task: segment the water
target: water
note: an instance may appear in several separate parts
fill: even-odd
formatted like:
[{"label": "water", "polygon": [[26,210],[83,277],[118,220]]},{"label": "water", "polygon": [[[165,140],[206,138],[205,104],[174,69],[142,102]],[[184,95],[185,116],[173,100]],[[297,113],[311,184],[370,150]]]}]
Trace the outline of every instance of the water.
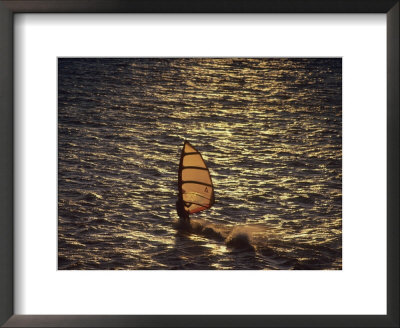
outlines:
[{"label": "water", "polygon": [[[342,74],[341,59],[276,59],[212,58],[80,59],[59,59],[58,66],[59,89],[58,114],[58,269],[124,269],[342,269],[342,168],[341,164],[342,152]],[[191,228],[180,228],[175,208],[177,193],[177,172],[181,148],[185,139],[200,151],[209,167],[215,188],[216,203],[211,209],[193,216]]]}]

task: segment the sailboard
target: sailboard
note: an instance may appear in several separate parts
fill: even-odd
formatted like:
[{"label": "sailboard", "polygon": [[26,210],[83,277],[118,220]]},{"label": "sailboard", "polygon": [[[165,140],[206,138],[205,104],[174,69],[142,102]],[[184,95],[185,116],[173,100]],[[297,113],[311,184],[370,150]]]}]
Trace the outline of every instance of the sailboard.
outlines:
[{"label": "sailboard", "polygon": [[183,201],[185,210],[190,214],[199,212],[209,208],[214,204],[214,189],[210,173],[204,160],[203,159],[201,154],[187,141],[185,141],[183,147],[180,160],[178,178],[179,199]]}]

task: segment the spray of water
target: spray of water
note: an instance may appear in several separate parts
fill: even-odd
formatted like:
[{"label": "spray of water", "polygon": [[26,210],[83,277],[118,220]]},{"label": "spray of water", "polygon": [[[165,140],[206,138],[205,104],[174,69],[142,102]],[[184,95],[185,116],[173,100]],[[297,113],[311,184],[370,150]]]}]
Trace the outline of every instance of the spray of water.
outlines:
[{"label": "spray of water", "polygon": [[266,244],[267,242],[267,237],[264,229],[256,225],[239,225],[235,226],[219,224],[202,219],[191,219],[190,223],[186,223],[176,222],[177,228],[183,230],[200,235],[213,240],[224,242],[228,247],[236,250],[251,251],[257,251],[257,245],[261,243]]}]

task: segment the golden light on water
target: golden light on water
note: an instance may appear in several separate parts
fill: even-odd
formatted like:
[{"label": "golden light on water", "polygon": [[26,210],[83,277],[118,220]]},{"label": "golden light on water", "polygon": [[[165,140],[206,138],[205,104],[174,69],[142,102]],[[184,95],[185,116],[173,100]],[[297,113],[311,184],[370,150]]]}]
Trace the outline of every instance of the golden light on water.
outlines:
[{"label": "golden light on water", "polygon": [[[61,268],[177,269],[300,268],[341,268],[341,61],[334,59],[242,59],[238,58],[154,59],[88,60],[68,59],[60,64],[59,127],[59,252]],[[176,226],[177,171],[182,143],[188,139],[201,153],[210,171],[215,189],[216,203],[212,208],[193,217],[194,233],[180,233]],[[247,255],[236,250],[242,243],[251,245]]]}]

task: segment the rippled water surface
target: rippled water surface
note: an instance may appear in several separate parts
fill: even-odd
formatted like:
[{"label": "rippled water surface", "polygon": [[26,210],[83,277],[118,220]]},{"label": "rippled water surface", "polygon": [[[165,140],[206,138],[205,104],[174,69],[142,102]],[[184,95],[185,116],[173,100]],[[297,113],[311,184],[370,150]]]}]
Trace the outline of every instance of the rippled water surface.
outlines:
[{"label": "rippled water surface", "polygon": [[[342,74],[341,59],[288,59],[200,58],[92,59],[65,58],[58,61],[59,88],[58,93],[58,268],[63,269],[337,269],[342,268],[342,168],[341,164],[342,152]],[[185,138],[201,152],[210,170],[214,184],[216,202],[212,208],[192,216],[191,227],[179,227],[175,206],[177,195],[177,173],[181,149]]]}]

